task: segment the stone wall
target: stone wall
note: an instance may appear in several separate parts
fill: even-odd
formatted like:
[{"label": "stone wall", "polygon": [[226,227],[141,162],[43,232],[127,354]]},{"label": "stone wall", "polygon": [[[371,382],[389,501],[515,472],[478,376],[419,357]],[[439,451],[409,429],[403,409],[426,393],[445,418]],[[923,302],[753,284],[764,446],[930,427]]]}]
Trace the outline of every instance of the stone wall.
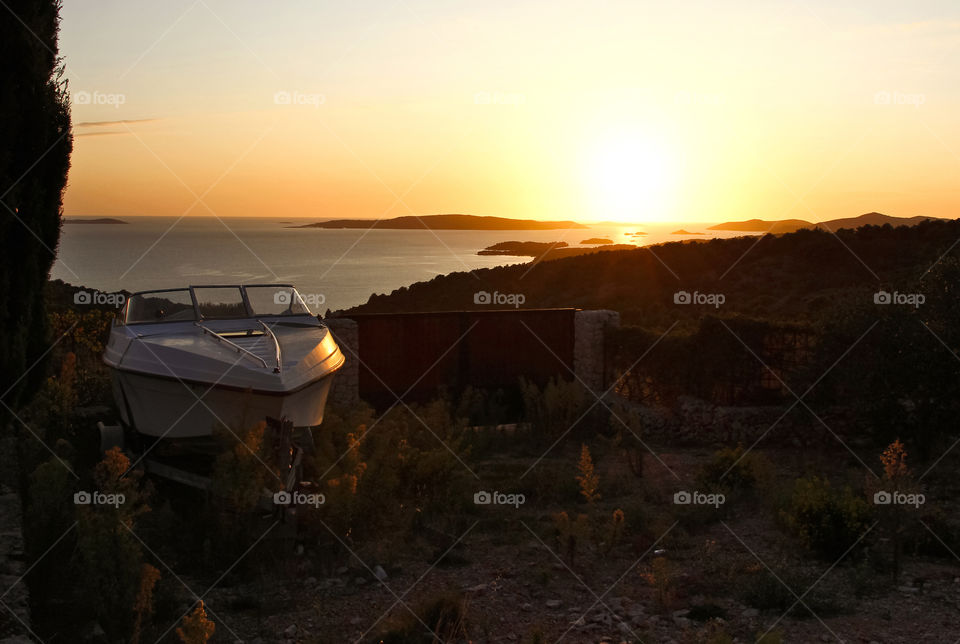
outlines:
[{"label": "stone wall", "polygon": [[846,416],[845,410],[830,408],[818,411],[822,423],[806,412],[795,409],[789,414],[790,406],[719,406],[691,397],[681,397],[674,408],[656,408],[638,404],[620,398],[619,401],[639,422],[643,435],[667,444],[706,445],[750,446],[759,441],[764,445],[800,447],[829,444],[843,450],[842,443],[848,445],[861,445],[864,437],[858,433],[855,420]]},{"label": "stone wall", "polygon": [[606,380],[607,369],[605,363],[606,350],[605,346],[609,331],[620,326],[620,317],[618,312],[610,310],[578,310],[575,315],[574,370],[579,379],[598,395],[603,394],[610,384]]}]

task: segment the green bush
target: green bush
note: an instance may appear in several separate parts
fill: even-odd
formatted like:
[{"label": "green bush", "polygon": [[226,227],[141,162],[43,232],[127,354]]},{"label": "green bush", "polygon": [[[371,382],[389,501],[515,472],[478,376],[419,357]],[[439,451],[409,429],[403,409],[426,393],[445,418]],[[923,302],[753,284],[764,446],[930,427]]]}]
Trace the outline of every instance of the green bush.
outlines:
[{"label": "green bush", "polygon": [[[581,431],[596,424],[600,415],[605,411],[600,402],[593,406],[595,399],[579,381],[569,381],[559,378],[551,378],[543,388],[530,381],[522,378],[520,384],[523,400],[525,421],[530,424],[529,442],[534,445],[549,445],[565,436],[580,436]],[[604,418],[603,427],[607,427],[607,422]]]},{"label": "green bush", "polygon": [[779,514],[787,527],[802,539],[806,546],[828,560],[833,561],[842,555],[858,541],[871,524],[871,507],[863,496],[855,494],[849,487],[838,490],[832,487],[828,479],[813,476],[796,480],[792,496],[787,507]]},{"label": "green bush", "polygon": [[752,491],[770,478],[770,464],[764,456],[753,451],[746,452],[741,444],[734,448],[724,448],[716,452],[709,461],[702,466],[697,476],[697,483],[703,489],[711,491],[721,491],[729,495]]},{"label": "green bush", "polygon": [[[321,431],[317,432],[315,453],[309,458],[308,477],[316,481],[328,501],[308,518],[309,528],[322,540],[333,539],[327,528],[348,542],[358,543],[387,534],[406,534],[417,526],[431,526],[457,520],[458,513],[473,507],[472,496],[477,484],[465,465],[470,455],[467,443],[468,430],[445,401],[394,409],[377,420],[368,407],[329,411]],[[335,549],[343,547],[334,541],[330,546]]]}]

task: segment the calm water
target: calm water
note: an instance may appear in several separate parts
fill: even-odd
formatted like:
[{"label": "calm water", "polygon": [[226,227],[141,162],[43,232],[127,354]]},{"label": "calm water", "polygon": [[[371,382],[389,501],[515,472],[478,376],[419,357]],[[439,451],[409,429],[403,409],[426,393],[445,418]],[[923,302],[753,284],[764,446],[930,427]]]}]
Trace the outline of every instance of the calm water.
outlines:
[{"label": "calm water", "polygon": [[626,233],[641,230],[649,233],[634,243],[643,244],[689,238],[669,233],[679,228],[693,232],[705,231],[707,224],[598,226],[587,229],[544,231],[440,231],[291,229],[286,226],[311,222],[306,219],[281,219],[189,217],[177,222],[175,217],[127,217],[128,225],[99,225],[65,224],[51,277],[105,291],[168,288],[194,284],[273,282],[292,282],[302,293],[312,295],[311,308],[317,312],[346,308],[366,302],[372,293],[388,293],[397,288],[447,273],[528,261],[524,258],[479,256],[476,251],[495,243],[510,240],[554,242],[563,240],[573,246],[590,237],[608,237],[616,243],[631,243]]}]

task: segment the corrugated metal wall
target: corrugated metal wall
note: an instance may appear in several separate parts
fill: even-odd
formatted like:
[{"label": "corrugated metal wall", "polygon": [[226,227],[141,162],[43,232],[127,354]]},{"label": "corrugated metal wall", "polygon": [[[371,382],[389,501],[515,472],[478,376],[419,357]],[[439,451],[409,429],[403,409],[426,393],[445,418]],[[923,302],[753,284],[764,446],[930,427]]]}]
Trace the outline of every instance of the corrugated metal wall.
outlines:
[{"label": "corrugated metal wall", "polygon": [[358,324],[360,356],[359,390],[361,398],[377,406],[393,403],[396,395],[407,401],[422,401],[431,398],[442,388],[456,391],[467,385],[486,388],[515,387],[521,376],[541,384],[554,375],[570,379],[574,356],[574,331],[575,309],[531,310],[468,311],[355,315],[350,317]]}]

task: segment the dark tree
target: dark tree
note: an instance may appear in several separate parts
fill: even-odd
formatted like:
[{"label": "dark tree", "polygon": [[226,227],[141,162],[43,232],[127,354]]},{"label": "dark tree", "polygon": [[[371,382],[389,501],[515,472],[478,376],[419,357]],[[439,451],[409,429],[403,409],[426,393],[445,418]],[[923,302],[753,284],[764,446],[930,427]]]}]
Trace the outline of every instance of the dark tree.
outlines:
[{"label": "dark tree", "polygon": [[[0,394],[6,393],[2,401],[13,408],[23,394],[32,390],[43,375],[43,368],[33,368],[27,377],[20,377],[45,351],[48,342],[42,292],[54,259],[60,232],[63,193],[66,183],[72,144],[68,98],[63,62],[57,55],[61,0],[9,0],[0,7],[0,145]],[[6,392],[16,382],[16,391]]]}]

